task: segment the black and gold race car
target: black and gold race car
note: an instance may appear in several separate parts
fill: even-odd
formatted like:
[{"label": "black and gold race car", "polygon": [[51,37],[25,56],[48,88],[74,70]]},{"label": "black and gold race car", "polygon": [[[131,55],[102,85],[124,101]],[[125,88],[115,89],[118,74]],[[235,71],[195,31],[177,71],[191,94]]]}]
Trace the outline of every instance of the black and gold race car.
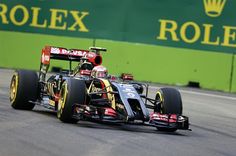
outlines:
[{"label": "black and gold race car", "polygon": [[[99,121],[106,122],[119,123],[136,124],[152,126],[162,131],[176,131],[177,129],[188,130],[189,128],[189,124],[188,117],[182,115],[182,104],[181,95],[178,90],[171,88],[161,88],[157,91],[154,99],[148,97],[149,86],[146,84],[139,83],[132,80],[133,76],[129,74],[124,74],[120,77],[109,76],[103,77],[97,77],[91,76],[91,71],[97,66],[102,65],[102,58],[100,52],[107,50],[104,48],[93,47],[88,50],[68,49],[57,47],[46,46],[42,51],[41,64],[39,72],[24,70],[16,70],[12,78],[10,86],[10,98],[11,106],[15,109],[32,110],[35,105],[40,105],[57,112],[57,116],[62,122],[71,123],[76,123],[80,120]],[[70,69],[66,71],[61,71],[48,77],[47,74],[51,59],[68,60],[70,65]],[[81,63],[73,70],[71,68],[71,61],[77,61]]]}]

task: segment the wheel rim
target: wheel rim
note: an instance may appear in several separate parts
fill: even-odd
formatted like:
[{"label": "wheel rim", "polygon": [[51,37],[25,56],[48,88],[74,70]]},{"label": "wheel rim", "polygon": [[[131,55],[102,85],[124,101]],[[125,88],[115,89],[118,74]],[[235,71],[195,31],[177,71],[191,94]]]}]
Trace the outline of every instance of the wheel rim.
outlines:
[{"label": "wheel rim", "polygon": [[10,87],[10,100],[12,104],[14,101],[15,101],[17,93],[18,83],[18,76],[16,75],[14,75],[11,82]]},{"label": "wheel rim", "polygon": [[60,93],[60,95],[58,103],[58,113],[57,114],[58,118],[60,118],[63,111],[63,109],[65,105],[66,100],[68,91],[67,89],[67,85],[65,82],[62,86]]},{"label": "wheel rim", "polygon": [[164,100],[161,92],[159,91],[157,91],[156,95],[156,99],[160,100],[161,104],[160,105],[161,109],[160,107],[160,113],[163,113],[163,108],[164,110],[163,104]]}]

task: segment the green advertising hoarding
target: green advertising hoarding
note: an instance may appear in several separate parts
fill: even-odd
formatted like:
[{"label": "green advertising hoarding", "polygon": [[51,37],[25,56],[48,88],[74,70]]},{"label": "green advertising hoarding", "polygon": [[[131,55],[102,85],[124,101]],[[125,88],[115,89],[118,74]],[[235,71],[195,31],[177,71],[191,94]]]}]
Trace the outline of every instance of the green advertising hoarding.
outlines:
[{"label": "green advertising hoarding", "polygon": [[[131,72],[137,80],[179,85],[187,85],[191,82],[199,83],[200,87],[205,88],[236,92],[236,75],[235,60],[232,59],[235,54],[236,40],[236,20],[234,20],[236,1],[230,0],[125,0],[69,0],[65,1],[59,0],[0,0],[0,67],[17,68],[38,69],[41,49],[46,45],[62,46],[68,48],[79,48],[86,49],[90,46],[94,45],[107,47],[109,52],[104,54],[104,64],[112,73],[117,74],[124,72]],[[55,66],[66,67],[60,61]]]},{"label": "green advertising hoarding", "polygon": [[233,15],[235,11],[236,1],[230,0],[196,0],[192,1],[186,0],[114,0],[104,0],[100,1],[88,0],[72,0],[68,1],[54,0],[1,0],[0,5],[0,30],[27,32],[66,36],[124,41],[157,45],[171,46],[176,47],[233,53],[236,46],[236,22]]}]

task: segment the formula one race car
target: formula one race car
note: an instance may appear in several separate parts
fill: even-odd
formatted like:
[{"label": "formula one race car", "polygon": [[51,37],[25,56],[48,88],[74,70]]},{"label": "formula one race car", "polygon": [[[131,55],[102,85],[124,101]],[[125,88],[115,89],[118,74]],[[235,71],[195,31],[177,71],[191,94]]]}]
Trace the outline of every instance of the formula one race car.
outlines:
[{"label": "formula one race car", "polygon": [[[144,84],[133,81],[133,76],[129,74],[124,74],[120,77],[109,76],[101,66],[102,62],[101,51],[106,51],[105,48],[92,47],[90,50],[67,49],[63,48],[46,46],[42,51],[41,64],[39,74],[33,71],[23,70],[17,70],[12,78],[10,86],[10,98],[11,106],[15,109],[20,109],[29,110],[33,109],[35,105],[40,105],[57,112],[57,116],[62,122],[71,123],[75,123],[81,120],[121,123],[146,125],[155,127],[159,130],[164,131],[175,131],[178,129],[189,130],[189,124],[188,117],[182,115],[182,102],[180,92],[173,88],[162,88],[157,91],[154,99],[148,97],[148,92],[149,88],[147,84]],[[62,71],[56,74],[51,75],[48,79],[46,79],[51,59],[68,60],[70,65],[70,69],[66,71]],[[77,61],[81,63],[72,70],[71,61]]]}]

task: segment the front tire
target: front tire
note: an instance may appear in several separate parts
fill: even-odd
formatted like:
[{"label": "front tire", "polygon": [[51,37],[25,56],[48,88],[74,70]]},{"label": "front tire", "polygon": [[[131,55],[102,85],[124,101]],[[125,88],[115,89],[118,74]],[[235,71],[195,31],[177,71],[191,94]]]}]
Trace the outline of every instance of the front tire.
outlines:
[{"label": "front tire", "polygon": [[181,95],[179,91],[173,88],[162,88],[157,91],[156,97],[155,99],[161,102],[159,106],[159,109],[160,113],[165,114],[176,114],[181,115],[182,113],[182,100]]},{"label": "front tire", "polygon": [[73,112],[74,114],[73,106],[76,104],[83,104],[85,103],[86,93],[86,86],[84,82],[85,81],[83,81],[70,78],[63,83],[60,93],[60,98],[58,104],[58,109],[57,116],[62,122],[69,123],[77,123],[78,121],[78,120],[73,118]]},{"label": "front tire", "polygon": [[[182,100],[181,95],[179,91],[173,88],[161,88],[161,89],[157,91],[156,98],[156,100],[160,101],[160,103],[157,107],[156,111],[162,114],[173,114],[182,115]],[[174,128],[156,128],[160,131],[170,132],[174,132],[178,129]]]},{"label": "front tire", "polygon": [[14,109],[31,110],[34,108],[35,104],[29,102],[31,101],[35,101],[37,100],[38,84],[38,77],[36,72],[27,70],[17,70],[14,74],[11,81],[10,86],[10,101],[11,105]]}]

